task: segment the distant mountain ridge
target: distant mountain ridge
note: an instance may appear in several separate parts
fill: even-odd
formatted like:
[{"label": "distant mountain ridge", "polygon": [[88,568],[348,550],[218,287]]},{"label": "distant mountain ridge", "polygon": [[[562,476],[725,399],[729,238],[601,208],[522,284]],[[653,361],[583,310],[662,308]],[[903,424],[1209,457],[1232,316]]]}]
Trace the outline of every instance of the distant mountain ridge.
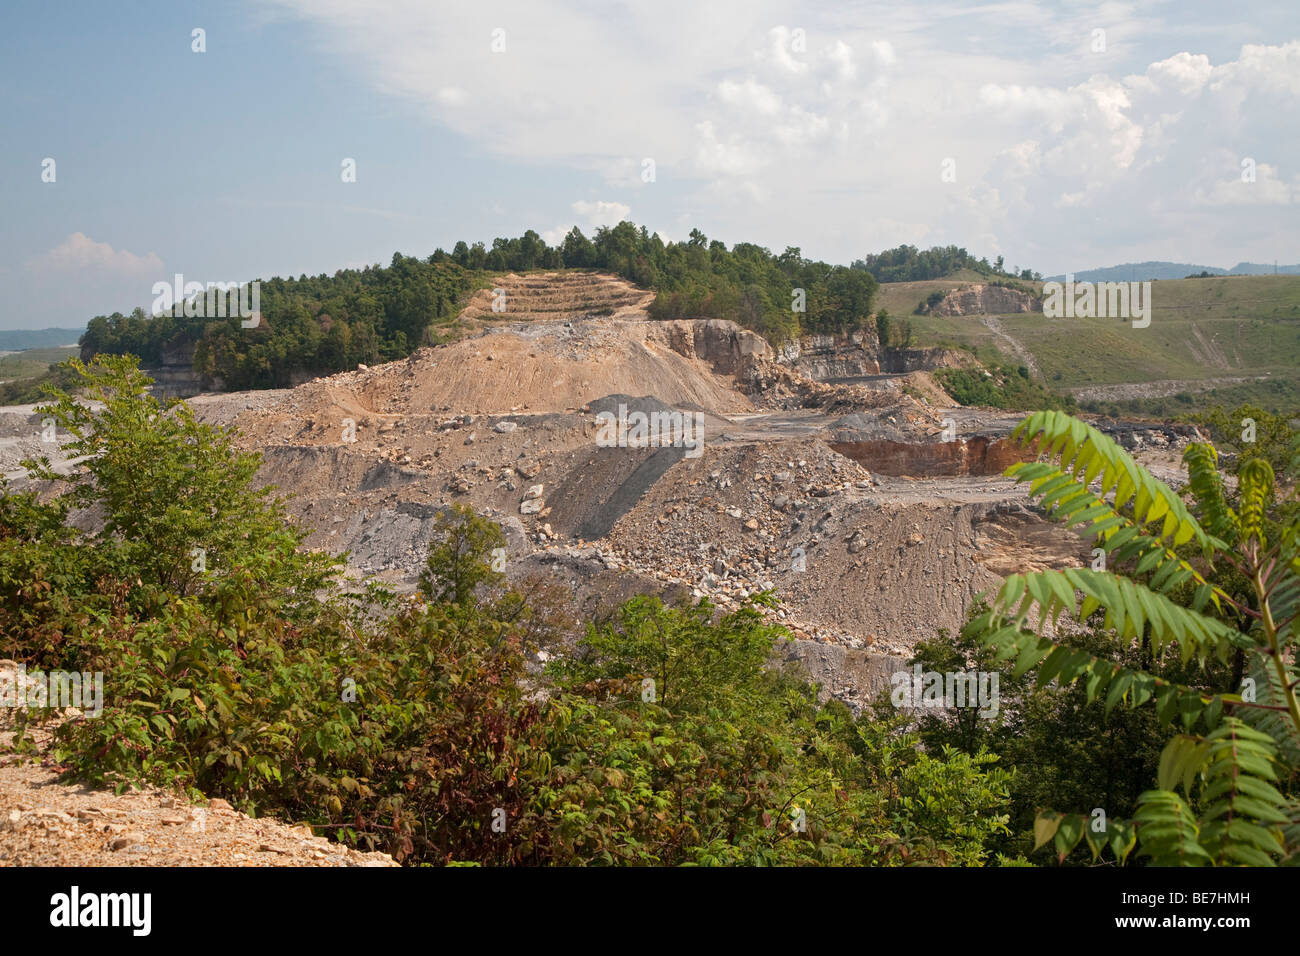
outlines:
[{"label": "distant mountain ridge", "polygon": [[[1081,271],[1073,273],[1075,281],[1098,282],[1180,279],[1206,272],[1215,275],[1255,275],[1274,274],[1275,268],[1272,264],[1241,262],[1230,269],[1185,263],[1165,261],[1146,261],[1138,263],[1129,263]],[[1286,265],[1279,264],[1276,269],[1277,274],[1300,275],[1300,264]],[[1061,274],[1047,277],[1048,281],[1063,281],[1066,275]]]},{"label": "distant mountain ridge", "polygon": [[76,345],[80,336],[85,332],[84,328],[49,328],[41,330],[0,330],[0,351],[18,351],[39,348],[49,348]]}]

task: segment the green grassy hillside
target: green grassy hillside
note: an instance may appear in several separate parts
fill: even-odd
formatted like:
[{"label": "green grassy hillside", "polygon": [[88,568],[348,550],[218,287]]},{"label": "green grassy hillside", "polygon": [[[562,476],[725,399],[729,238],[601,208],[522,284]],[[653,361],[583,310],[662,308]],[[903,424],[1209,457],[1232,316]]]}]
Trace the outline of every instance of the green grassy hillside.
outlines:
[{"label": "green grassy hillside", "polygon": [[67,370],[58,370],[51,367],[80,352],[77,347],[31,349],[0,356],[0,405],[27,404],[44,400],[41,385],[46,382],[67,381]]},{"label": "green grassy hillside", "polygon": [[933,291],[949,292],[966,285],[989,281],[972,270],[962,270],[944,278],[909,282],[899,282],[881,283],[876,298],[876,308],[885,308],[892,315],[900,317],[910,316],[921,302],[925,301]]},{"label": "green grassy hillside", "polygon": [[[1268,382],[1244,384],[1231,390],[1279,409],[1294,410],[1300,406],[1300,276],[1266,275],[1156,281],[1152,287],[1153,312],[1150,327],[1138,329],[1118,319],[1049,319],[1038,313],[996,317],[1003,331],[1018,341],[1033,355],[1047,384],[1058,389],[1107,384],[1268,377]],[[1013,359],[1006,344],[977,317],[910,317],[917,345],[956,345],[971,348],[987,359],[995,349]],[[906,314],[933,289],[961,285],[957,279],[883,285],[880,299],[893,314]],[[1119,403],[1122,410],[1141,410],[1146,399]]]},{"label": "green grassy hillside", "polygon": [[31,349],[0,356],[0,381],[10,381],[35,377],[46,371],[50,366],[78,353],[78,347],[66,347],[64,348],[49,348]]}]

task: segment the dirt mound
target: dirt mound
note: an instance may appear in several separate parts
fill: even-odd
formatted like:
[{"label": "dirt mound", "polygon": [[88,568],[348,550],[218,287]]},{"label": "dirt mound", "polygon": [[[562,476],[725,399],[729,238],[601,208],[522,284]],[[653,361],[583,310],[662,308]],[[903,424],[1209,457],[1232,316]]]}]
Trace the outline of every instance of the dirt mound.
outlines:
[{"label": "dirt mound", "polygon": [[614,394],[601,397],[590,402],[585,407],[592,415],[611,414],[617,417],[622,410],[628,414],[637,413],[647,415],[670,413],[674,410],[671,406],[652,395],[634,396],[623,394]]},{"label": "dirt mound", "polygon": [[[715,357],[697,354],[693,336],[681,334],[696,323],[628,322],[604,319],[508,326],[446,346],[421,349],[406,360],[318,379],[293,390],[266,410],[271,416],[294,422],[311,419],[336,423],[341,429],[344,418],[359,422],[364,417],[439,414],[505,414],[573,411],[602,396],[614,394],[651,395],[670,405],[700,407],[719,412],[750,410],[752,406],[731,375],[715,371]],[[240,423],[262,436],[268,433],[253,417]]]},{"label": "dirt mound", "polygon": [[43,425],[42,417],[35,413],[35,405],[0,407],[0,474],[10,479],[20,478],[26,474],[20,465],[23,460],[56,453],[58,446],[42,440],[47,431]]},{"label": "dirt mound", "polygon": [[291,866],[295,867],[398,866],[386,853],[362,853],[313,835],[308,827],[295,827],[267,818],[254,819],[230,809],[224,801],[213,800],[207,807],[193,806],[161,791],[129,791],[120,795],[59,784],[57,771],[35,764],[0,765],[0,866],[104,867],[109,866]]},{"label": "dirt mound", "polygon": [[941,387],[929,371],[916,371],[904,375],[902,379],[902,386],[904,391],[931,406],[938,407],[949,407],[956,404],[955,400]]},{"label": "dirt mound", "polygon": [[[876,477],[815,439],[798,441],[708,446],[700,459],[682,461],[667,471],[613,527],[605,540],[638,572],[691,583],[694,593],[729,605],[758,590],[773,590],[781,602],[774,616],[797,636],[901,659],[918,640],[934,637],[940,627],[956,632],[979,593],[998,587],[1005,574],[1029,568],[1080,566],[1090,557],[1084,541],[1026,509],[1022,492],[1010,480],[990,477],[911,480]],[[892,664],[862,660],[871,680],[853,682],[853,694],[867,694]]]}]

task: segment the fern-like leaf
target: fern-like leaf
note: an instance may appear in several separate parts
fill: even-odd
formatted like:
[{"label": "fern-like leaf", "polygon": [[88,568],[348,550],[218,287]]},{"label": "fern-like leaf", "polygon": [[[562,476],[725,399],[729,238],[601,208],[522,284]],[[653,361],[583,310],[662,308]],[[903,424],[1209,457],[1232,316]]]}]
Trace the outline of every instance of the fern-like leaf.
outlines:
[{"label": "fern-like leaf", "polygon": [[1112,440],[1090,425],[1065,413],[1056,411],[1040,411],[1029,416],[1017,425],[1012,436],[1027,448],[1037,442],[1038,450],[1059,461],[1086,485],[1099,478],[1102,497],[1113,492],[1113,507],[1118,510],[1130,504],[1137,523],[1143,527],[1157,521],[1162,522],[1156,535],[1174,548],[1194,540],[1207,555],[1212,547],[1209,538],[1178,495],[1139,464]]},{"label": "fern-like leaf", "polygon": [[997,624],[991,612],[974,619],[981,643],[994,649],[997,661],[1015,659],[1015,672],[1018,676],[1033,667],[1038,667],[1037,686],[1046,687],[1054,680],[1061,686],[1082,681],[1088,702],[1105,697],[1107,712],[1121,703],[1133,710],[1153,701],[1157,716],[1164,723],[1180,722],[1184,730],[1189,731],[1201,721],[1206,728],[1215,728],[1226,705],[1240,703],[1240,695],[1213,695],[1099,658],[1081,649],[1059,645],[1013,624]]},{"label": "fern-like leaf", "polygon": [[1139,796],[1139,808],[1134,817],[1141,846],[1138,855],[1150,857],[1154,866],[1205,866],[1213,863],[1213,858],[1199,843],[1200,832],[1195,817],[1187,803],[1176,792],[1158,789],[1146,791]]},{"label": "fern-like leaf", "polygon": [[1228,503],[1218,467],[1218,452],[1210,443],[1195,442],[1188,445],[1183,454],[1183,460],[1188,469],[1190,491],[1197,503],[1206,528],[1212,534],[1223,540],[1229,546],[1235,544],[1239,533],[1240,522],[1236,513]]},{"label": "fern-like leaf", "polygon": [[[991,606],[996,622],[1014,621],[1018,625],[1024,623],[1035,606],[1039,609],[1038,631],[1065,611],[1082,623],[1098,609],[1106,612],[1102,626],[1124,641],[1142,638],[1144,632],[1149,634],[1154,652],[1158,654],[1171,642],[1178,643],[1184,663],[1194,657],[1203,664],[1212,652],[1226,663],[1231,648],[1255,649],[1255,642],[1223,621],[1181,606],[1142,585],[1112,573],[1074,568],[1012,575],[1005,580]],[[1075,590],[1083,594],[1083,600],[1076,605]]]},{"label": "fern-like leaf", "polygon": [[1205,738],[1207,757],[1204,767],[1205,786],[1200,798],[1207,806],[1200,819],[1200,843],[1217,863],[1272,867],[1284,852],[1281,825],[1289,823],[1284,808],[1286,800],[1273,784],[1278,779],[1274,767],[1276,748],[1271,738],[1234,718],[1228,718]]},{"label": "fern-like leaf", "polygon": [[1261,548],[1265,545],[1263,530],[1265,511],[1274,486],[1274,474],[1271,466],[1264,458],[1254,458],[1242,465],[1238,473],[1240,504],[1240,534],[1243,541],[1258,539]]},{"label": "fern-like leaf", "polygon": [[[1246,675],[1257,707],[1241,707],[1234,712],[1248,725],[1268,735],[1277,745],[1278,761],[1293,771],[1300,769],[1300,733],[1286,712],[1275,708],[1285,707],[1285,698],[1279,685],[1279,678],[1273,661],[1266,656],[1256,654],[1249,657],[1249,669]],[[1289,680],[1294,681],[1296,676],[1291,666],[1287,664],[1285,668]]]}]

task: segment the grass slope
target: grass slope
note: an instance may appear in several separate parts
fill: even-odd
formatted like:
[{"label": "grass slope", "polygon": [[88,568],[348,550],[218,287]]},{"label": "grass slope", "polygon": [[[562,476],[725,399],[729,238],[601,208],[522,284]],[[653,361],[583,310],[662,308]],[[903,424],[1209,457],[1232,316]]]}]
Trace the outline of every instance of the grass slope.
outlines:
[{"label": "grass slope", "polygon": [[79,349],[75,347],[65,348],[36,348],[0,356],[0,381],[10,381],[35,377],[46,371],[50,366],[78,353]]},{"label": "grass slope", "polygon": [[[1049,386],[1059,389],[1091,385],[1266,376],[1270,380],[1222,390],[1215,400],[1240,397],[1260,401],[1277,411],[1300,408],[1300,276],[1261,276],[1234,276],[1156,281],[1152,287],[1153,312],[1150,326],[1139,330],[1119,319],[1049,319],[1038,313],[998,316],[1002,329],[1032,352]],[[987,360],[1006,347],[977,317],[910,317],[917,344],[968,347]],[[957,287],[958,280],[938,280],[928,283],[901,283],[882,287],[881,302],[895,314],[908,314],[904,302],[915,303],[944,282]],[[1204,399],[1192,398],[1182,403],[1162,403],[1171,408],[1178,404],[1201,405]],[[1143,400],[1120,405],[1133,411],[1143,407]]]}]

